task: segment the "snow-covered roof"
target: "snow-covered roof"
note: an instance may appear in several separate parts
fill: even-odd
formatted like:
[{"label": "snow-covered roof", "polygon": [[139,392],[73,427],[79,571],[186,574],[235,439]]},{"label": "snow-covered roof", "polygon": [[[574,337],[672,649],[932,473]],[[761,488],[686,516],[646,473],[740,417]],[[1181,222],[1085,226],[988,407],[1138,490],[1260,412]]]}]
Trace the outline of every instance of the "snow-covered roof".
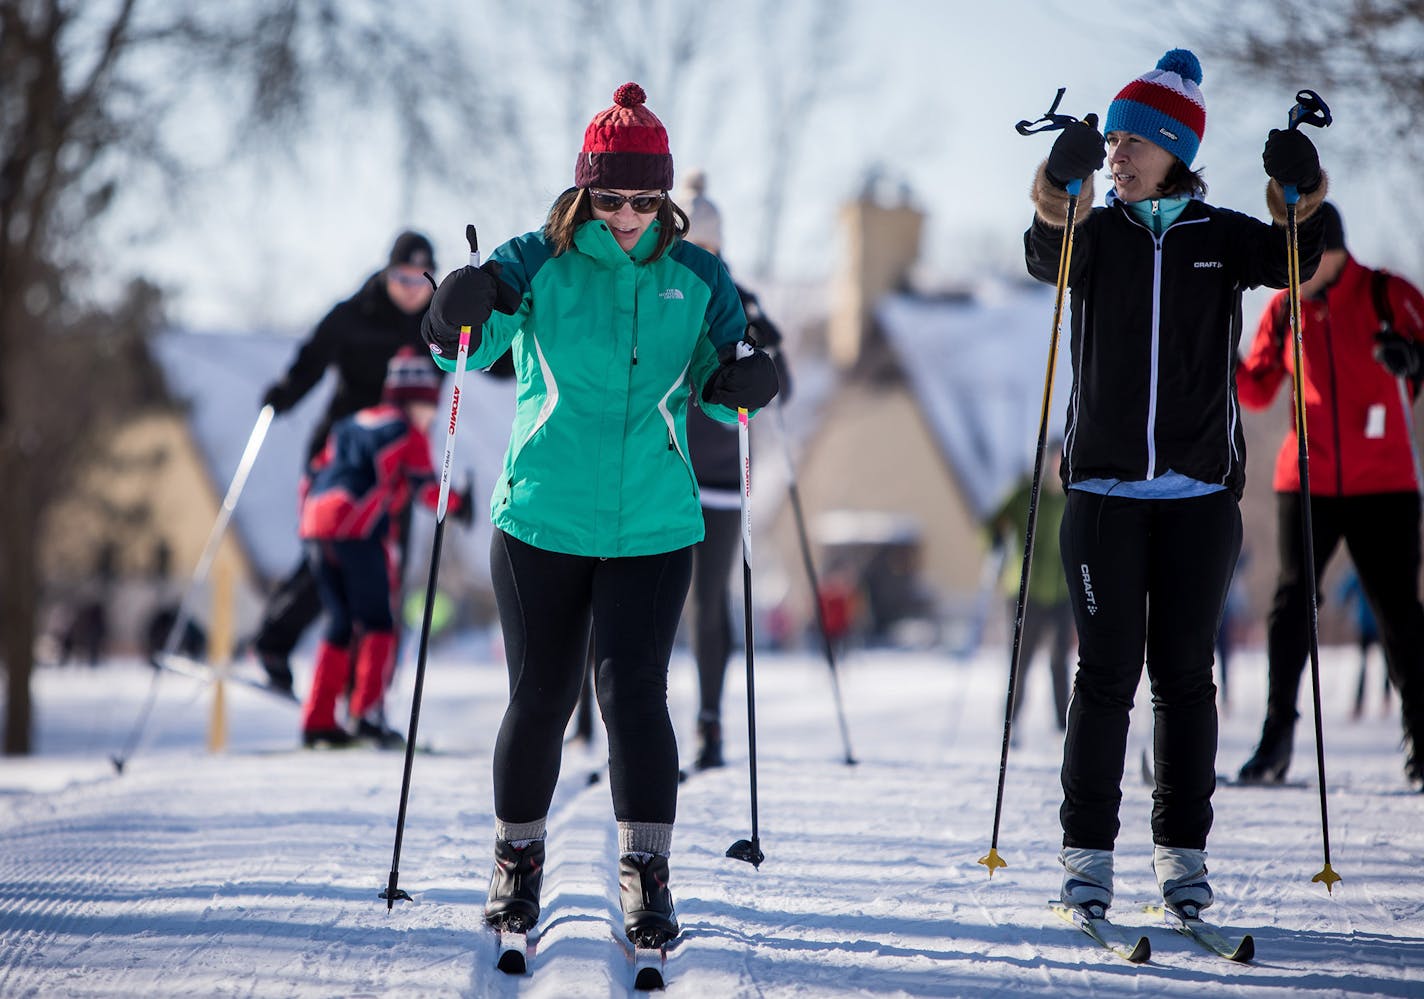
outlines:
[{"label": "snow-covered roof", "polygon": [[[1021,285],[985,287],[970,301],[932,299],[906,294],[889,295],[876,307],[877,320],[900,361],[907,380],[973,511],[981,518],[990,514],[1019,478],[1032,468],[1041,412],[1053,313],[1053,288]],[[1064,329],[1060,337],[1049,420],[1050,440],[1062,433],[1071,381],[1065,306]]]},{"label": "snow-covered roof", "polygon": [[[301,342],[293,337],[259,333],[197,333],[171,330],[158,337],[152,350],[174,395],[190,407],[189,427],[219,498],[226,492],[255,423],[264,389],[286,370]],[[297,533],[297,491],[308,440],[330,397],[333,381],[329,373],[295,408],[273,420],[230,524],[258,572],[271,580],[290,572],[300,555]],[[511,425],[514,401],[512,383],[469,372],[466,376],[457,437],[454,483],[457,488],[465,481],[465,470],[473,467],[476,484],[476,513],[473,530],[447,531],[445,544],[461,549],[463,565],[484,567],[490,529],[485,511],[492,482],[497,478]],[[432,433],[432,447],[437,464],[444,439],[439,420]],[[453,380],[446,378],[445,408]]]}]

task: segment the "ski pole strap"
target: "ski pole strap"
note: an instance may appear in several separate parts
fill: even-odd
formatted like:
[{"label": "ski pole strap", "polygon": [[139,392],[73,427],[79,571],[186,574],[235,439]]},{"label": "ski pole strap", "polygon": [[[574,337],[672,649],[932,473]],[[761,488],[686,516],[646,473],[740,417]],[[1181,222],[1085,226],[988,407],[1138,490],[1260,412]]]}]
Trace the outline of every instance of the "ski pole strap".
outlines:
[{"label": "ski pole strap", "polygon": [[1061,129],[1080,120],[1070,115],[1057,113],[1059,105],[1067,89],[1060,86],[1057,91],[1054,99],[1047,112],[1039,118],[1031,121],[1027,120],[1021,120],[1015,124],[1016,131],[1021,135],[1031,135]]},{"label": "ski pole strap", "polygon": [[[1328,106],[1317,92],[1307,89],[1300,89],[1295,96],[1296,102],[1288,113],[1288,130],[1293,130],[1303,123],[1321,128],[1329,126],[1333,121],[1333,117]],[[1299,193],[1295,185],[1282,185],[1286,202],[1289,206],[1299,201]]]},{"label": "ski pole strap", "polygon": [[1302,89],[1296,93],[1296,102],[1288,114],[1288,129],[1294,129],[1301,124],[1307,124],[1317,127],[1328,127],[1333,121],[1333,117],[1328,106],[1317,92],[1307,89]]}]

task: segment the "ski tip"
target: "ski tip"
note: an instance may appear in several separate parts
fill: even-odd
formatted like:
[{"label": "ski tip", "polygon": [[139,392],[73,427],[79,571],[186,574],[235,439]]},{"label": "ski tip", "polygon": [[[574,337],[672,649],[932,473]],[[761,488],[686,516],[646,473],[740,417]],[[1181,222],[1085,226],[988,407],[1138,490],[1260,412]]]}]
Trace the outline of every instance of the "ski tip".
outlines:
[{"label": "ski tip", "polygon": [[1255,952],[1254,945],[1254,939],[1250,934],[1246,934],[1242,939],[1234,952],[1227,956],[1229,959],[1236,962],[1243,963],[1250,962],[1254,957]]},{"label": "ski tip", "polygon": [[501,952],[496,963],[497,969],[505,974],[516,975],[524,975],[527,969],[525,953],[517,949],[509,949]]},{"label": "ski tip", "polygon": [[1150,959],[1151,953],[1151,947],[1149,938],[1143,934],[1138,940],[1130,952],[1125,955],[1128,961],[1135,964],[1145,963]]},{"label": "ski tip", "polygon": [[639,991],[657,991],[665,988],[665,980],[660,970],[652,967],[639,968],[636,973],[634,981],[634,988]]}]

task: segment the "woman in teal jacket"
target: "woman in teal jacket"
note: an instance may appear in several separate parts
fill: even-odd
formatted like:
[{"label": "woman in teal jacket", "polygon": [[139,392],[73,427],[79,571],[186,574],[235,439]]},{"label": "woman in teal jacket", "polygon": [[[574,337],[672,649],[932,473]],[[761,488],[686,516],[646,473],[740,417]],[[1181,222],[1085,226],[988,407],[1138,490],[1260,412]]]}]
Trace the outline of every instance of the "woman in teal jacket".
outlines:
[{"label": "woman in teal jacket", "polygon": [[619,835],[619,877],[627,936],[656,946],[679,932],[667,883],[678,774],[677,750],[666,698],[667,664],[690,579],[692,547],[704,535],[697,486],[687,455],[685,421],[689,382],[714,417],[735,422],[737,408],[757,409],[775,397],[778,382],[771,359],[742,340],[747,324],[734,286],[719,258],[682,239],[688,218],[668,197],[673,171],[666,133],[636,84],[625,84],[587,128],[572,187],[554,203],[543,228],[503,244],[482,268],[466,267],[447,275],[432,300],[423,331],[441,368],[452,370],[461,325],[473,328],[468,367],[484,368],[512,347],[518,383],[516,414],[504,467],[490,502],[495,531],[490,566],[505,639],[511,693],[494,752],[495,866],[484,916],[496,928],[525,931],[538,919],[547,813],[559,769],[564,731],[575,706],[592,626],[599,706],[608,732],[610,780]]}]

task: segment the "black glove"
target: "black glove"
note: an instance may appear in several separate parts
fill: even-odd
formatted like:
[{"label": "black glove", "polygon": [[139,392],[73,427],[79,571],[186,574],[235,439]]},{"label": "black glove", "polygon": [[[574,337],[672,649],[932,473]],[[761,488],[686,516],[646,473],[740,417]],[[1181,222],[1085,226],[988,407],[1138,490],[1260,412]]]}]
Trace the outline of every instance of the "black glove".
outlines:
[{"label": "black glove", "polygon": [[459,331],[462,326],[472,327],[471,347],[479,343],[479,330],[495,309],[511,315],[518,307],[518,296],[514,289],[500,280],[501,266],[497,261],[488,261],[478,268],[467,265],[449,273],[435,291],[422,324],[422,337],[444,357],[454,357],[458,353]]},{"label": "black glove", "polygon": [[467,471],[462,488],[457,490],[453,490],[451,498],[456,500],[449,515],[464,528],[468,528],[473,524],[474,508],[474,483],[473,472]]},{"label": "black glove", "polygon": [[449,516],[463,528],[468,528],[473,524],[474,512],[474,506],[472,490],[467,490],[453,492],[452,497],[457,501],[449,512]]},{"label": "black glove", "polygon": [[1096,116],[1088,116],[1085,120],[1067,125],[1055,141],[1047,158],[1046,173],[1049,181],[1060,188],[1066,188],[1071,181],[1086,179],[1102,168],[1105,161],[1105,137],[1096,129]]},{"label": "black glove", "polygon": [[294,402],[290,397],[290,393],[282,382],[272,384],[267,388],[262,398],[261,405],[265,407],[270,405],[274,411],[274,415],[279,415],[292,408]]},{"label": "black glove", "polygon": [[1269,176],[1283,186],[1294,186],[1300,194],[1308,194],[1320,187],[1321,171],[1317,150],[1309,137],[1300,130],[1271,129],[1264,147],[1262,160],[1265,170]]},{"label": "black glove", "polygon": [[1420,345],[1396,332],[1390,331],[1381,331],[1375,334],[1375,347],[1373,353],[1376,360],[1395,376],[1412,378],[1418,376],[1424,363],[1420,355]]},{"label": "black glove", "polygon": [[774,362],[766,353],[742,341],[719,348],[720,366],[706,379],[701,397],[704,402],[732,408],[760,409],[775,398],[779,389],[779,382]]}]

